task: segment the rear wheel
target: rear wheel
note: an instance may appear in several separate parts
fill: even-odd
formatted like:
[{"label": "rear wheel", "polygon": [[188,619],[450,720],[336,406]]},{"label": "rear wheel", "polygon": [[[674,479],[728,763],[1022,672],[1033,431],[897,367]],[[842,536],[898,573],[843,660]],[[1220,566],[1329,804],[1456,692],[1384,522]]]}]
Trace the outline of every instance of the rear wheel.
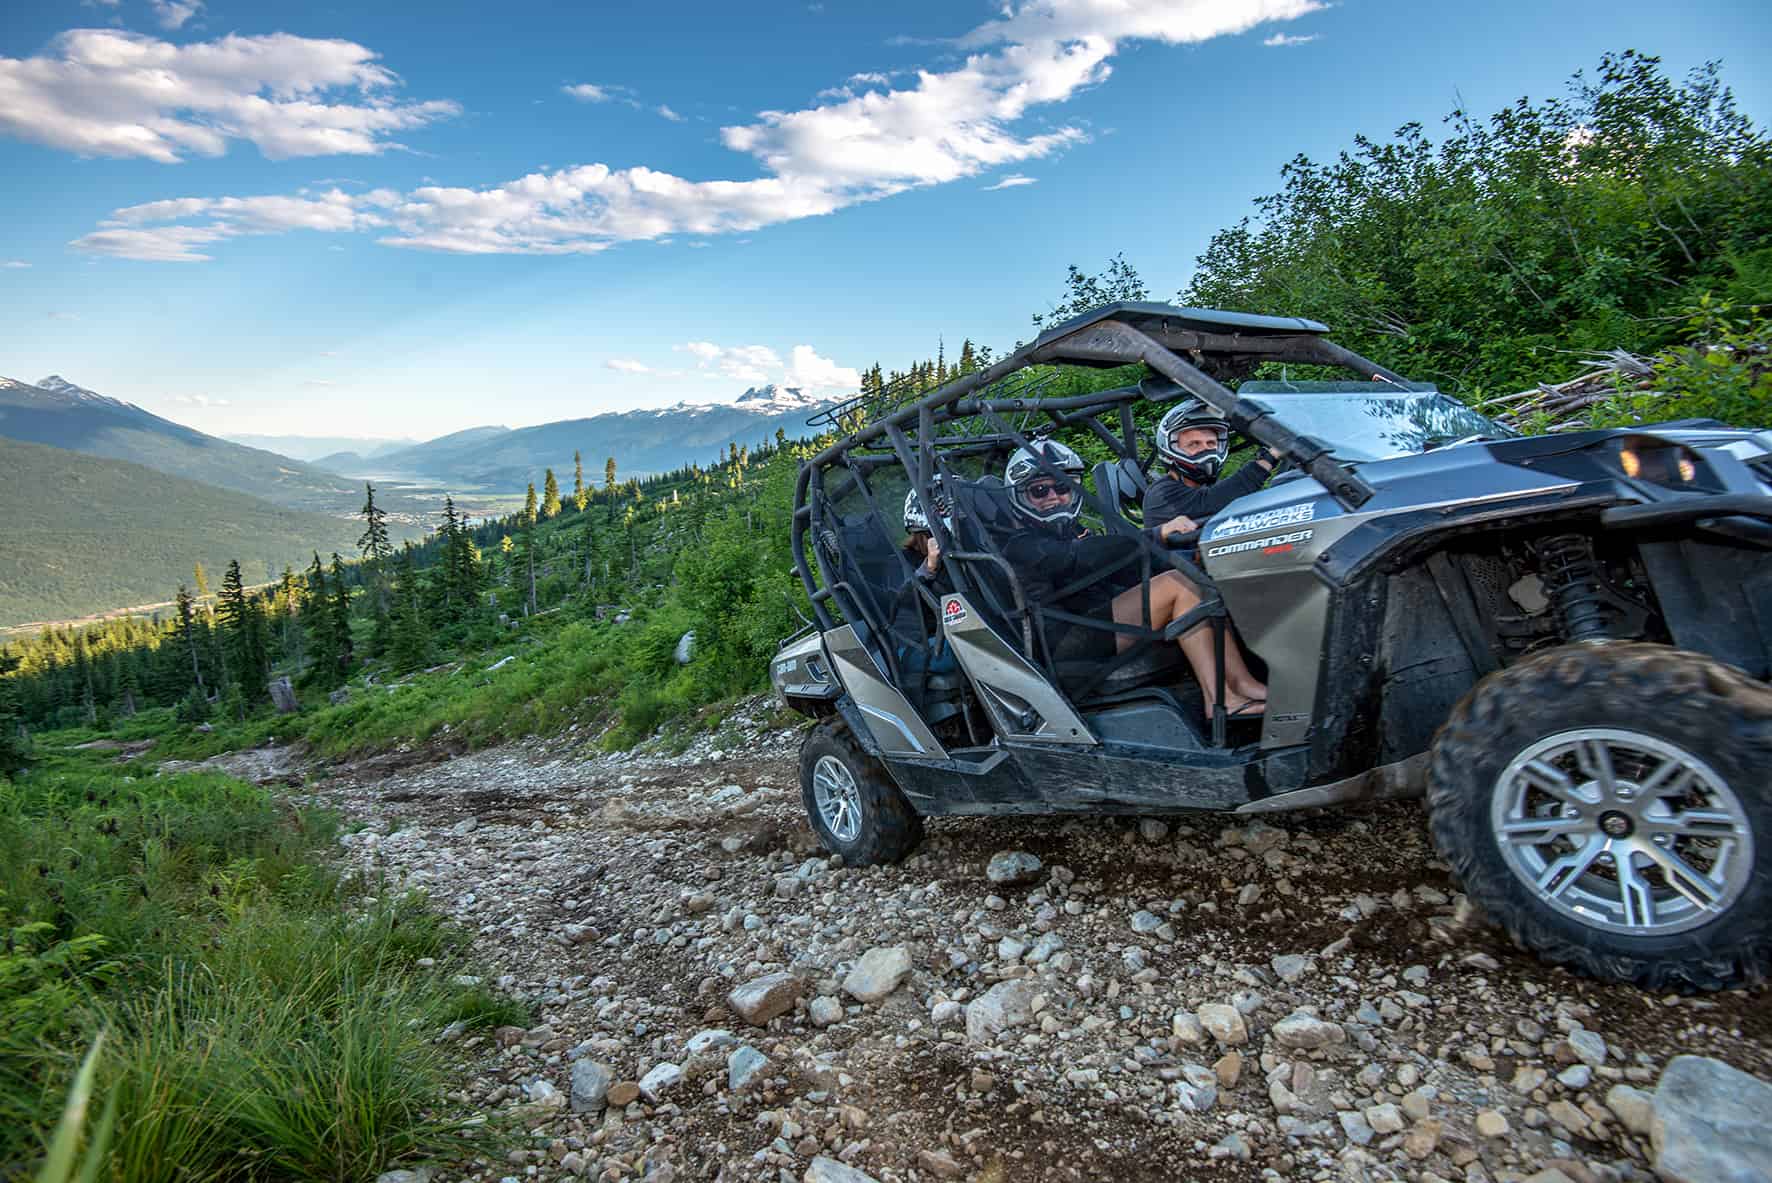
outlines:
[{"label": "rear wheel", "polygon": [[1763,979],[1772,965],[1772,748],[1772,689],[1703,655],[1643,643],[1567,646],[1520,663],[1483,681],[1456,709],[1434,743],[1427,799],[1435,842],[1469,894],[1522,945],[1549,961],[1652,989],[1675,986],[1715,989]]},{"label": "rear wheel", "polygon": [[897,862],[914,850],[924,837],[921,819],[881,766],[862,749],[841,719],[828,719],[813,730],[803,745],[800,764],[803,805],[824,849],[841,855],[850,866]]}]

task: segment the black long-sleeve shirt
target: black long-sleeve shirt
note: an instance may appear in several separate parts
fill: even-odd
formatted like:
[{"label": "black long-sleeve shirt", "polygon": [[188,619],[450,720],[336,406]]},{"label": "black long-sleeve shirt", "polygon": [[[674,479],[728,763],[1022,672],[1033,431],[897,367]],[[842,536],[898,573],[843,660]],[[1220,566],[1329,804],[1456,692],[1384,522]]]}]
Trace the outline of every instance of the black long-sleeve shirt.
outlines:
[{"label": "black long-sleeve shirt", "polygon": [[[1004,557],[1014,570],[1029,603],[1037,605],[1059,605],[1058,591],[1090,574],[1103,572],[1119,563],[1113,584],[1093,584],[1066,597],[1066,601],[1095,598],[1104,590],[1137,583],[1140,568],[1134,558],[1143,545],[1139,539],[1127,535],[1113,534],[1066,538],[1050,528],[1026,528],[1010,537],[1001,545]],[[1145,531],[1147,538],[1154,538],[1153,532]]]},{"label": "black long-sleeve shirt", "polygon": [[1203,525],[1208,518],[1220,512],[1233,501],[1261,488],[1273,471],[1252,459],[1232,474],[1210,485],[1190,485],[1181,479],[1166,475],[1153,482],[1146,491],[1143,501],[1145,521],[1154,527],[1179,516],[1185,516]]}]

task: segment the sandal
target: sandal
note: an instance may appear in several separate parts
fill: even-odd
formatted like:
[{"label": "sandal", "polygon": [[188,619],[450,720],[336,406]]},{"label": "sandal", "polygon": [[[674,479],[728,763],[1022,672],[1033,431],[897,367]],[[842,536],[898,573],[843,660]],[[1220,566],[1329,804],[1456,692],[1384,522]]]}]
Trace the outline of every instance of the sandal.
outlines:
[{"label": "sandal", "polygon": [[1258,719],[1264,716],[1267,699],[1249,699],[1239,707],[1226,712],[1226,719],[1242,719],[1249,720]]}]

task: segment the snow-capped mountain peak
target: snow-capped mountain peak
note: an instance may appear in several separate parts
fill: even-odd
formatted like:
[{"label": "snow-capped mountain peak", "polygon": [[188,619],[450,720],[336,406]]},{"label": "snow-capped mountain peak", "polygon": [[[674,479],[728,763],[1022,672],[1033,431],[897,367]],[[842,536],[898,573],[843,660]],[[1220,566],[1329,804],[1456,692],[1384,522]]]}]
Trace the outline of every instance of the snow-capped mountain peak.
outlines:
[{"label": "snow-capped mountain peak", "polygon": [[745,409],[769,412],[815,407],[832,400],[823,398],[797,387],[782,387],[772,383],[759,387],[749,388],[735,400],[735,405]]},{"label": "snow-capped mountain peak", "polygon": [[51,375],[38,381],[35,385],[40,389],[81,401],[93,402],[122,407],[126,407],[132,405],[124,402],[75,385],[59,375]]}]

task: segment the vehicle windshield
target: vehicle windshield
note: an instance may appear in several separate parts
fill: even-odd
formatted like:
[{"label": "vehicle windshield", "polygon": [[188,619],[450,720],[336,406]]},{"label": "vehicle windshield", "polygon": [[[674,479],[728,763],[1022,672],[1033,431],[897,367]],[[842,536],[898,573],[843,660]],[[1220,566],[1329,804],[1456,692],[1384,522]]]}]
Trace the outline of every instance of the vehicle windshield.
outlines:
[{"label": "vehicle windshield", "polygon": [[1330,447],[1335,457],[1344,462],[1361,462],[1419,453],[1470,439],[1511,439],[1517,434],[1432,388],[1405,390],[1359,382],[1247,382],[1239,389],[1239,395],[1254,397],[1271,406],[1277,417],[1296,433],[1315,437]]}]

